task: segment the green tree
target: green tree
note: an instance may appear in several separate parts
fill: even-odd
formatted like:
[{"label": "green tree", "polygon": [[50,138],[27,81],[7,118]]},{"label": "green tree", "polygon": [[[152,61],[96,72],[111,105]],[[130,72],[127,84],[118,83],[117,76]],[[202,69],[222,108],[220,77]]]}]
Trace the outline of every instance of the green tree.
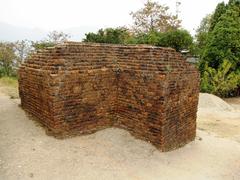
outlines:
[{"label": "green tree", "polygon": [[162,33],[162,32],[153,31],[146,33],[132,34],[126,29],[119,28],[115,29],[111,28],[106,28],[108,29],[101,29],[96,33],[87,33],[84,42],[111,43],[116,44],[147,44],[165,47],[171,47],[177,50],[178,51],[180,51],[184,49],[190,49],[191,46],[193,42],[193,39],[189,32],[185,30],[174,30],[167,32]]},{"label": "green tree", "polygon": [[136,33],[140,33],[159,32],[167,32],[167,31],[179,28],[180,26],[181,21],[179,20],[177,16],[172,15],[168,12],[169,8],[169,7],[162,5],[161,6],[158,2],[154,2],[149,0],[144,4],[144,8],[141,9],[135,12],[132,12],[131,14],[134,21],[133,30]]},{"label": "green tree", "polygon": [[111,28],[101,29],[96,33],[92,33],[92,32],[85,34],[84,42],[88,42],[105,43],[118,44],[122,44],[131,43],[131,35],[127,28],[121,27],[118,28]]},{"label": "green tree", "polygon": [[231,62],[227,60],[224,60],[222,64],[221,63],[218,69],[216,69],[209,67],[206,63],[205,67],[205,71],[203,73],[201,80],[201,91],[204,92],[211,93],[222,97],[226,97],[231,96],[231,93],[237,88],[240,83],[240,72],[239,70],[235,72],[231,70],[232,66],[233,66]]},{"label": "green tree", "polygon": [[202,20],[199,27],[197,28],[195,37],[196,41],[195,43],[196,51],[195,53],[199,56],[201,57],[203,53],[203,50],[207,43],[207,39],[211,23],[211,20],[212,16],[213,15],[209,14],[205,16]]},{"label": "green tree", "polygon": [[210,67],[217,68],[222,63],[224,59],[227,59],[233,64],[234,68],[240,67],[240,3],[237,2],[239,1],[235,1],[235,3],[229,4],[225,13],[221,15],[221,16],[211,32],[210,31],[207,39],[207,43],[204,49],[203,59],[208,62]]},{"label": "green tree", "polygon": [[216,8],[210,20],[210,22],[209,31],[213,31],[213,30],[215,26],[218,22],[220,18],[226,11],[226,6],[224,2],[220,3],[219,3]]},{"label": "green tree", "polygon": [[200,60],[199,69],[201,73],[201,86],[202,91],[207,92],[213,93],[217,95],[224,96],[228,96],[232,95],[234,91],[236,92],[240,90],[240,83],[239,79],[240,67],[240,0],[230,0],[228,4],[221,3],[217,6],[215,11],[213,15],[210,20],[210,25],[208,30],[204,34],[203,42],[201,46],[198,46],[202,49],[200,52],[201,62]]},{"label": "green tree", "polygon": [[159,43],[159,41],[162,35],[162,33],[154,31],[152,31],[148,33],[140,33],[135,35],[134,38],[135,39],[134,43],[137,44],[145,44],[156,45],[156,47]]},{"label": "green tree", "polygon": [[175,31],[171,31],[163,33],[162,33],[159,39],[158,46],[167,47],[171,47],[175,49],[175,50],[180,52],[181,50],[188,49],[188,51],[191,47],[193,43],[193,39],[189,32],[186,30],[173,30]]},{"label": "green tree", "polygon": [[0,76],[9,76],[13,75],[14,60],[16,60],[16,58],[13,47],[13,44],[9,43],[5,43],[1,42],[0,45]]}]

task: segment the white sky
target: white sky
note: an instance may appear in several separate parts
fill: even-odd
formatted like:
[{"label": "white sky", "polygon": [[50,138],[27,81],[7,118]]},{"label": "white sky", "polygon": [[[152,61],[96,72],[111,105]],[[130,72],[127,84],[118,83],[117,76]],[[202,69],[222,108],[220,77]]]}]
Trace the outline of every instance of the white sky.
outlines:
[{"label": "white sky", "polygon": [[[129,25],[133,22],[129,14],[131,11],[135,11],[143,7],[144,0],[0,0],[0,22],[3,22],[18,26],[43,29],[48,31],[53,30],[60,30],[74,27],[87,26],[101,28],[122,26],[125,25]],[[183,27],[193,33],[199,24],[202,18],[207,14],[212,12],[215,8],[217,4],[223,0],[180,0],[181,2],[180,10],[181,12],[179,17],[181,18]],[[156,0],[162,4],[168,5],[173,13],[175,13],[175,6],[176,0]],[[224,0],[226,2],[229,0]]]}]

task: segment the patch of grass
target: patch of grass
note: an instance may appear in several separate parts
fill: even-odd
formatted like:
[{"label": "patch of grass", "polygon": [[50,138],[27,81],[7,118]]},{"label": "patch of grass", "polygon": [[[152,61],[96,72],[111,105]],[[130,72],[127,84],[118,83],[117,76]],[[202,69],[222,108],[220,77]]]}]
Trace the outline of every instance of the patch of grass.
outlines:
[{"label": "patch of grass", "polygon": [[19,98],[18,91],[18,81],[16,77],[1,77],[0,80],[0,91],[5,94],[9,96],[10,96],[11,99],[14,99]]},{"label": "patch of grass", "polygon": [[0,85],[5,86],[14,87],[12,88],[17,88],[18,86],[18,82],[16,77],[1,77],[0,80]]}]

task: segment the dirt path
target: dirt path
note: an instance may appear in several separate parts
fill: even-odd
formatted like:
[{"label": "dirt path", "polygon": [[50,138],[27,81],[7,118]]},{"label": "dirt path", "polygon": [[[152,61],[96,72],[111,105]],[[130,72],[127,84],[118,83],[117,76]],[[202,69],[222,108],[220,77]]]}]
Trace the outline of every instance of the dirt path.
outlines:
[{"label": "dirt path", "polygon": [[22,109],[18,106],[19,100],[14,100],[0,93],[0,180],[25,180],[29,179],[46,180],[68,180],[91,179],[103,180],[110,179],[153,180],[170,180],[174,179],[193,180],[227,180],[240,179],[240,144],[236,141],[225,138],[215,137],[219,135],[199,130],[197,140],[180,149],[167,153],[161,153],[148,143],[135,139],[126,131],[112,128],[101,131],[91,135],[62,140],[47,136],[42,128],[28,118]]}]

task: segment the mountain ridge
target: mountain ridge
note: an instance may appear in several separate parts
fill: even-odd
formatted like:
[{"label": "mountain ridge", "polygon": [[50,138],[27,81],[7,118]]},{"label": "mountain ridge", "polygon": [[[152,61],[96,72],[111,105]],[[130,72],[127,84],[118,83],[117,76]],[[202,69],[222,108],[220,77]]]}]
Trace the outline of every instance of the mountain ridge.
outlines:
[{"label": "mountain ridge", "polygon": [[[14,25],[3,22],[0,22],[0,41],[15,42],[13,41],[21,40],[25,40],[25,39],[33,41],[38,41],[47,38],[47,34],[52,31],[50,31],[44,30],[40,28],[31,28],[27,27],[19,26]],[[99,28],[91,26],[81,26],[77,27],[73,27],[69,28],[61,29],[60,30],[56,29],[57,31],[61,31],[71,36],[69,40],[77,41],[81,41],[84,37],[86,32],[87,33],[90,32],[94,32],[98,30]]]}]

